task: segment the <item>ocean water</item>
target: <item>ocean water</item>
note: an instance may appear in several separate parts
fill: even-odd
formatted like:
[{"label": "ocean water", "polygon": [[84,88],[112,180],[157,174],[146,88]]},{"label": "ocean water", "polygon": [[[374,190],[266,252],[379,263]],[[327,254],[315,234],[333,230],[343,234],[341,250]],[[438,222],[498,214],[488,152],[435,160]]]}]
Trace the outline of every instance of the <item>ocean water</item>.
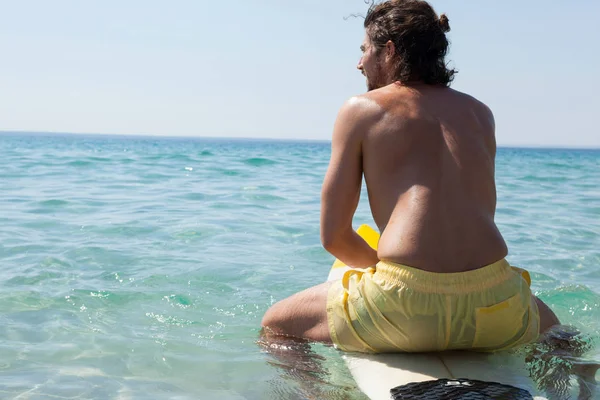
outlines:
[{"label": "ocean water", "polygon": [[[282,361],[258,345],[261,316],[272,303],[325,280],[333,258],[319,244],[319,191],[329,158],[329,143],[21,134],[0,134],[0,399],[362,399],[336,349],[318,345],[312,347],[310,360],[301,356]],[[508,243],[511,263],[531,270],[534,292],[553,308],[563,323],[574,325],[593,341],[600,339],[600,150],[499,149],[497,159],[498,210],[497,222]],[[362,196],[354,224],[371,223],[366,196]],[[588,359],[600,360],[598,345],[585,354]]]}]

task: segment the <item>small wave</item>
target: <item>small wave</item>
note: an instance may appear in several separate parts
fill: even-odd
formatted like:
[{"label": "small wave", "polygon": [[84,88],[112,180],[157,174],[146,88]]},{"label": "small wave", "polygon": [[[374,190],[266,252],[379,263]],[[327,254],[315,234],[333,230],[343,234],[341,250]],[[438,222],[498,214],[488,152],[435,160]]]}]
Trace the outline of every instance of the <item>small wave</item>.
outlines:
[{"label": "small wave", "polygon": [[190,157],[184,154],[171,154],[164,157],[164,158],[168,160],[179,161],[185,161],[190,162],[188,161],[193,161]]},{"label": "small wave", "polygon": [[181,161],[186,162],[195,161],[188,156],[184,154],[172,153],[159,153],[155,154],[144,155],[141,159],[141,161],[156,161],[160,160],[171,161]]},{"label": "small wave", "polygon": [[250,158],[243,161],[246,164],[252,166],[258,167],[272,165],[276,164],[276,162],[268,158],[254,157],[255,158]]},{"label": "small wave", "polygon": [[164,300],[170,304],[177,307],[184,309],[188,308],[193,305],[193,301],[189,298],[186,296],[182,295],[178,295],[172,294],[173,295],[164,296],[163,299]]},{"label": "small wave", "polygon": [[65,200],[55,199],[50,199],[52,200],[47,200],[39,202],[40,207],[41,206],[48,207],[58,207],[65,206],[69,204],[69,202]]},{"label": "small wave", "polygon": [[144,315],[162,324],[170,326],[175,326],[182,327],[188,325],[193,325],[197,323],[194,321],[167,315],[161,314],[157,314],[153,312],[148,312]]},{"label": "small wave", "polygon": [[81,302],[85,301],[89,302],[91,297],[92,298],[99,303],[105,304],[109,306],[113,305],[123,307],[132,304],[138,304],[154,300],[156,296],[140,291],[102,290],[90,290],[76,289],[71,292],[69,298],[74,301]]},{"label": "small wave", "polygon": [[561,171],[565,170],[578,171],[583,169],[583,165],[567,162],[570,160],[562,160],[558,162],[556,161],[551,161],[543,163],[544,169],[549,168],[547,169],[553,168]]},{"label": "small wave", "polygon": [[206,196],[202,193],[192,192],[194,193],[188,193],[181,197],[186,200],[197,201],[205,200],[206,198]]},{"label": "small wave", "polygon": [[560,183],[569,181],[569,177],[557,176],[543,176],[527,175],[521,178],[522,181],[531,182],[541,182],[556,183]]},{"label": "small wave", "polygon": [[220,174],[228,176],[238,176],[242,174],[241,172],[236,170],[223,169],[219,169],[217,170]]},{"label": "small wave", "polygon": [[162,159],[166,157],[168,155],[164,154],[156,154],[152,155],[144,156],[142,159],[142,161],[154,161]]},{"label": "small wave", "polygon": [[48,271],[44,271],[35,274],[14,276],[14,277],[4,282],[8,286],[35,286],[40,285],[48,281],[58,281],[57,283],[65,283],[60,281],[60,280],[64,278],[64,274],[58,272]]},{"label": "small wave", "polygon": [[40,290],[14,290],[9,293],[0,293],[0,312],[5,313],[11,313],[15,314],[19,312],[43,310],[55,304],[55,300],[50,297],[47,293],[42,293]]},{"label": "small wave", "polygon": [[152,234],[161,231],[159,227],[151,225],[141,226],[143,225],[137,225],[139,226],[124,224],[118,225],[112,225],[107,227],[103,227],[97,230],[97,232],[107,236],[116,235],[120,235],[133,238]]},{"label": "small wave", "polygon": [[92,165],[94,163],[90,161],[78,160],[76,161],[72,161],[67,163],[66,165],[73,167],[83,167]]},{"label": "small wave", "polygon": [[144,180],[144,183],[147,183],[148,181],[159,180],[167,180],[172,178],[174,176],[160,173],[147,173],[140,176],[140,178]]},{"label": "small wave", "polygon": [[184,240],[190,240],[194,239],[195,240],[200,239],[205,236],[202,231],[196,230],[186,230],[188,231],[183,231],[175,233],[171,236],[175,239]]},{"label": "small wave", "polygon": [[262,202],[275,201],[284,201],[288,200],[284,197],[279,196],[270,194],[259,194],[255,195],[251,195],[246,197],[252,200],[257,200]]},{"label": "small wave", "polygon": [[93,161],[96,162],[111,162],[112,160],[111,158],[103,157],[88,157],[88,159]]}]

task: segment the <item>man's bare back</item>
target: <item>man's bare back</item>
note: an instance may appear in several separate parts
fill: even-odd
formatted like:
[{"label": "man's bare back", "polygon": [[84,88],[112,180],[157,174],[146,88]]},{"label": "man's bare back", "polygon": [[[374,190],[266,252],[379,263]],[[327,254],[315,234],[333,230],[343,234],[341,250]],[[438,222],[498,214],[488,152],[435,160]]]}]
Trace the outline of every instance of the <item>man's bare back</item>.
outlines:
[{"label": "man's bare back", "polygon": [[368,107],[380,115],[365,133],[362,143],[363,171],[367,186],[372,214],[382,234],[379,244],[378,258],[434,272],[460,272],[485,266],[506,257],[507,247],[494,222],[496,199],[494,176],[495,145],[493,116],[487,107],[473,98],[449,88],[426,85],[405,86],[395,83],[363,95],[361,101],[376,103],[376,107]]}]

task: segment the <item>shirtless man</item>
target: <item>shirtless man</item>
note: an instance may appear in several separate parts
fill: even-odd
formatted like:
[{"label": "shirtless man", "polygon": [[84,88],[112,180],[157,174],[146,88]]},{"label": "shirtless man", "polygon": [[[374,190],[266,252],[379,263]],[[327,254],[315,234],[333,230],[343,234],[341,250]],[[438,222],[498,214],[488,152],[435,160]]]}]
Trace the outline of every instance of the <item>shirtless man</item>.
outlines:
[{"label": "shirtless man", "polygon": [[[472,97],[449,88],[455,71],[446,67],[448,19],[444,14],[439,18],[427,2],[416,0],[391,0],[370,7],[364,23],[366,33],[358,68],[367,79],[368,93],[347,100],[341,109],[334,127],[331,159],[322,190],[321,239],[326,250],[353,268],[339,281],[325,283],[305,290],[275,304],[267,311],[262,322],[267,332],[335,344],[341,350],[370,352],[417,351],[437,351],[449,349],[500,350],[535,341],[540,333],[559,323],[553,312],[530,292],[528,272],[511,266],[505,259],[509,250],[494,221],[496,198],[494,174],[496,149],[494,118],[488,107]],[[363,174],[366,181],[372,215],[382,234],[376,252],[352,229],[352,219],[358,204]]]}]

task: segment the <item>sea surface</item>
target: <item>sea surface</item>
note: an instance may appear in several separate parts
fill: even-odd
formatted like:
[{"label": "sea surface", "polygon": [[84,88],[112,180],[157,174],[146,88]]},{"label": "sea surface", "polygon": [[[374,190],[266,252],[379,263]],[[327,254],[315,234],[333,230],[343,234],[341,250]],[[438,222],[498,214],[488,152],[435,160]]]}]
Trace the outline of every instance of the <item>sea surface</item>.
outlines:
[{"label": "sea surface", "polygon": [[[286,361],[274,356],[259,344],[261,317],[270,305],[300,290],[324,281],[333,260],[319,242],[319,194],[330,153],[329,142],[164,138],[5,133],[0,138],[0,399],[363,399],[336,349],[320,345],[312,346],[310,357],[292,357]],[[575,326],[592,342],[600,338],[600,150],[500,148],[497,156],[498,224],[510,247],[509,262],[531,270],[534,292],[554,309],[563,323]],[[373,223],[364,194],[353,224]],[[600,361],[600,346],[595,346],[584,356]]]}]

